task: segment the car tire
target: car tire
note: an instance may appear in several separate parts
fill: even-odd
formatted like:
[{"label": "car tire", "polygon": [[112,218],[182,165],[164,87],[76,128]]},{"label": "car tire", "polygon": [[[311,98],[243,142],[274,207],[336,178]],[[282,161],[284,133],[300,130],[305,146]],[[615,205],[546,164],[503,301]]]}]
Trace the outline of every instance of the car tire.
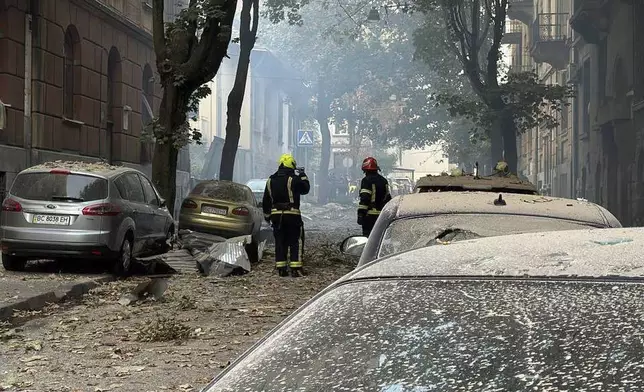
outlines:
[{"label": "car tire", "polygon": [[250,263],[257,263],[260,261],[259,258],[259,253],[257,235],[252,235],[251,243],[246,245],[246,250]]},{"label": "car tire", "polygon": [[171,245],[174,234],[174,226],[171,226],[168,230],[166,234],[166,236],[161,245],[161,250],[162,254],[166,253],[173,249],[172,245]]},{"label": "car tire", "polygon": [[26,266],[27,260],[26,258],[11,255],[3,254],[2,257],[2,263],[5,270],[10,271],[24,271]]},{"label": "car tire", "polygon": [[114,275],[122,277],[125,277],[129,275],[132,267],[132,247],[133,243],[130,235],[126,235],[121,246],[117,259],[114,261],[113,270]]}]

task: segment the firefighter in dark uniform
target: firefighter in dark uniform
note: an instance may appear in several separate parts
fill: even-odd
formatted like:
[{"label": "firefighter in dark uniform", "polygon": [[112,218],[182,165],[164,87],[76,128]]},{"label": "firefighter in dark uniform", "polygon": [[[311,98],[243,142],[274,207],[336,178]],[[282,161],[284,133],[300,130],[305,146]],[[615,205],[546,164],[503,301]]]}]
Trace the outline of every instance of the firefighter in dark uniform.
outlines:
[{"label": "firefighter in dark uniform", "polygon": [[362,226],[363,235],[368,237],[375,224],[380,213],[385,204],[391,200],[391,196],[388,182],[385,177],[379,174],[379,168],[376,159],[372,157],[367,157],[362,164],[362,169],[366,176],[362,179],[359,193],[360,201],[358,208],[358,224]]},{"label": "firefighter in dark uniform", "polygon": [[276,267],[280,276],[287,276],[290,268],[291,275],[295,277],[302,276],[302,259],[304,244],[304,236],[303,223],[300,211],[300,196],[308,194],[310,189],[310,184],[303,168],[296,169],[296,162],[291,154],[283,154],[279,160],[279,168],[267,181],[263,199],[263,211],[266,220],[272,224],[275,241],[275,253]]}]

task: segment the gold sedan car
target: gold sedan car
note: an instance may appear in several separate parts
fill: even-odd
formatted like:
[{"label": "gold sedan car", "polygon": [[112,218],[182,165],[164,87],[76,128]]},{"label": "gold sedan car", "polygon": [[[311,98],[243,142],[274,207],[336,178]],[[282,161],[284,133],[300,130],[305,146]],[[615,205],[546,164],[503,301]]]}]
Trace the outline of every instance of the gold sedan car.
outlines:
[{"label": "gold sedan car", "polygon": [[246,235],[252,235],[253,242],[257,242],[263,218],[263,213],[252,192],[248,186],[228,181],[217,181],[216,180],[199,182],[183,202],[180,211],[179,228],[217,235],[225,238],[229,238]]}]

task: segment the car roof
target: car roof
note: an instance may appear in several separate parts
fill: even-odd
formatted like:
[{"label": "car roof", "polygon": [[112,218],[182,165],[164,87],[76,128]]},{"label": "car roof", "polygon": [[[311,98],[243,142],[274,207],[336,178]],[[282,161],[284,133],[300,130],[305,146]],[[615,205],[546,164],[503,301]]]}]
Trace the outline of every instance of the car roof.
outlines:
[{"label": "car roof", "polygon": [[578,277],[617,277],[644,278],[644,228],[612,228],[517,234],[460,241],[444,245],[438,245],[412,250],[376,260],[367,264],[341,279],[341,281],[349,281],[359,279],[392,277],[425,277],[438,276],[461,277]]},{"label": "car roof", "polygon": [[514,175],[498,176],[500,175],[482,176],[475,176],[470,174],[456,175],[442,174],[444,175],[430,175],[419,178],[415,188],[417,191],[423,188],[450,190],[460,190],[501,191],[528,194],[538,194],[537,188],[532,183],[521,180],[518,176]]},{"label": "car roof", "polygon": [[241,188],[248,190],[250,190],[250,188],[245,184],[238,183],[233,181],[225,180],[204,180],[197,183],[193,189],[200,185],[214,185],[229,186]]},{"label": "car roof", "polygon": [[[603,226],[620,227],[619,222],[609,211],[593,203],[586,201],[546,196],[509,193],[498,193],[470,191],[460,192],[434,192],[420,193],[398,196],[399,200],[390,204],[397,207],[396,219],[408,217],[437,214],[473,213],[488,214],[506,214],[539,216],[572,220]],[[494,205],[500,195],[506,205]]]},{"label": "car roof", "polygon": [[37,165],[31,167],[22,171],[21,173],[40,173],[49,172],[52,170],[67,170],[73,173],[80,174],[87,174],[107,178],[111,178],[126,172],[136,172],[142,174],[140,171],[128,167],[111,165],[104,162],[63,161],[57,160],[58,161],[47,162]]}]

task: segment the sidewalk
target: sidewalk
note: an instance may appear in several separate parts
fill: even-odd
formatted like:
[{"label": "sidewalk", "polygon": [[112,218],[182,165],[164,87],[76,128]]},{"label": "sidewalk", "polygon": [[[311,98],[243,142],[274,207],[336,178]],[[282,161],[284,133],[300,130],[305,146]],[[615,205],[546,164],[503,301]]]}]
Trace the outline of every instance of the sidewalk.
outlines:
[{"label": "sidewalk", "polygon": [[15,310],[28,310],[33,311],[42,309],[49,303],[55,303],[70,298],[80,296],[100,284],[113,280],[113,276],[105,275],[89,275],[85,276],[66,274],[28,273],[16,273],[8,272],[0,268],[0,322],[10,320],[13,316]]}]

